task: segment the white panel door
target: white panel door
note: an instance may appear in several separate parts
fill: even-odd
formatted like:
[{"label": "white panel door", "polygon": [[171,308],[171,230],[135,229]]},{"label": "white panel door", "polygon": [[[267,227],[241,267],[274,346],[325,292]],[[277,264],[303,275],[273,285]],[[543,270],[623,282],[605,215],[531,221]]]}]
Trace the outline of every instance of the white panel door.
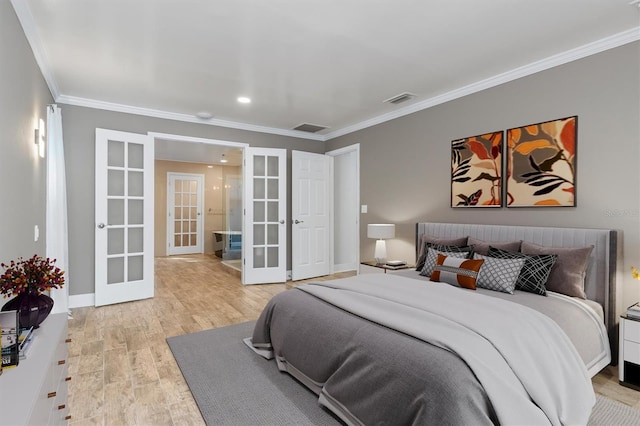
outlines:
[{"label": "white panel door", "polygon": [[242,278],[243,284],[286,282],[286,272],[287,234],[286,230],[287,206],[286,177],[286,149],[250,148],[244,148],[244,181],[245,195],[243,199],[245,212],[242,249],[243,253]]},{"label": "white panel door", "polygon": [[152,139],[145,135],[96,128],[95,194],[95,305],[99,306],[154,297],[154,251],[153,244],[154,222],[154,156]]},{"label": "white panel door", "polygon": [[203,189],[204,175],[168,172],[167,177],[167,255],[203,253]]},{"label": "white panel door", "polygon": [[330,274],[332,267],[332,226],[331,222],[332,200],[332,173],[333,158],[325,155],[298,151],[292,151],[292,280],[300,280]]}]

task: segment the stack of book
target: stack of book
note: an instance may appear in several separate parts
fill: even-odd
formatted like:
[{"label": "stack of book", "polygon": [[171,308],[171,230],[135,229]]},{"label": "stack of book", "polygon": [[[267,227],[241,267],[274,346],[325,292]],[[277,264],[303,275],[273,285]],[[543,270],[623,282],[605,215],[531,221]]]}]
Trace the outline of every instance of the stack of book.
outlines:
[{"label": "stack of book", "polygon": [[15,311],[0,311],[1,345],[2,352],[1,356],[3,369],[17,366],[19,362],[18,347],[18,312],[14,310]]},{"label": "stack of book", "polygon": [[407,268],[406,263],[407,262],[401,261],[396,260],[394,261],[389,261],[385,264],[383,266],[384,268],[389,269],[403,269]]},{"label": "stack of book", "polygon": [[637,303],[627,308],[627,317],[630,317],[636,319],[640,319],[640,304],[638,303]]}]

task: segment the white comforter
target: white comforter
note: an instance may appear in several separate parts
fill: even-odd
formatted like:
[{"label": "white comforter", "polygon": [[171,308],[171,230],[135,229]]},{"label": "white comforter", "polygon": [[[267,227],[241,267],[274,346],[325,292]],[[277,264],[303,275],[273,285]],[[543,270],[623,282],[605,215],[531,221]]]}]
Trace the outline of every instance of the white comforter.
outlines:
[{"label": "white comforter", "polygon": [[[396,276],[369,274],[347,279],[297,287],[350,312],[431,343],[455,353],[469,365],[489,396],[501,424],[551,424],[555,425],[586,424],[595,401],[592,385],[583,362],[567,336],[553,320],[527,307],[439,283],[427,283]],[[402,292],[398,291],[399,280],[402,280]]]}]

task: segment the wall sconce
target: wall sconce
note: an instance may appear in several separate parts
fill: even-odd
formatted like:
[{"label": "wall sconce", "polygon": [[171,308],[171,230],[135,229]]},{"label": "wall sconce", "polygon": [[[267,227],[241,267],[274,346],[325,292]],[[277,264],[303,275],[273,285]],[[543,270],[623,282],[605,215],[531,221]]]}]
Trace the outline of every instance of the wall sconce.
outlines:
[{"label": "wall sconce", "polygon": [[46,137],[45,128],[45,123],[43,119],[39,119],[39,126],[35,130],[35,144],[37,147],[40,158],[45,158],[45,148],[46,142],[45,135]]}]

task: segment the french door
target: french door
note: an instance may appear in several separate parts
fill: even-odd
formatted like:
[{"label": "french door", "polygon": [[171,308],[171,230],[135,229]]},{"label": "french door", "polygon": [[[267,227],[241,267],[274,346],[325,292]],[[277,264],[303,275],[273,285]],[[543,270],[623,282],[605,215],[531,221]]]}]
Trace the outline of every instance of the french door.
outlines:
[{"label": "french door", "polygon": [[167,255],[203,253],[203,188],[204,176],[199,174],[172,173],[167,173]]},{"label": "french door", "polygon": [[243,284],[286,282],[287,225],[286,158],[286,149],[255,148],[247,147],[244,151],[244,165],[243,172],[245,193],[243,199],[244,204],[243,255],[242,276]]},{"label": "french door", "polygon": [[154,251],[153,244],[154,222],[154,160],[153,143],[150,137],[144,135],[96,128],[95,187],[95,305],[98,306],[154,297]]}]

